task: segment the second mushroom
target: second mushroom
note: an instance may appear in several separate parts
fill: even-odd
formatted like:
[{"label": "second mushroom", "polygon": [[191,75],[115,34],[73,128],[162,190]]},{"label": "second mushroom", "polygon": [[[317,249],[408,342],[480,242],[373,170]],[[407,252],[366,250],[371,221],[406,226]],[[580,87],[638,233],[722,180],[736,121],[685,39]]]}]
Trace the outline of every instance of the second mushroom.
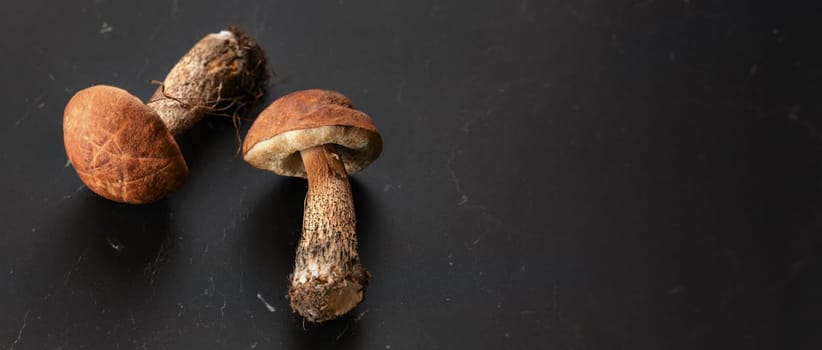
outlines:
[{"label": "second mushroom", "polygon": [[280,98],[262,112],[250,129],[243,143],[244,159],[253,166],[282,175],[308,178],[308,191],[304,204],[302,236],[297,249],[294,271],[290,277],[289,299],[293,309],[311,322],[321,322],[337,318],[347,313],[361,302],[370,274],[361,266],[357,245],[355,213],[348,176],[362,170],[378,157],[382,149],[382,138],[368,115],[355,109],[349,99],[339,93],[323,90],[306,90],[292,93]]},{"label": "second mushroom", "polygon": [[174,137],[184,131],[209,114],[235,114],[240,108],[255,102],[262,96],[268,75],[265,56],[260,46],[238,28],[231,27],[218,33],[209,34],[195,44],[171,70],[150,101],[144,104],[136,97],[124,90],[110,86],[98,85],[78,91],[66,105],[63,118],[64,144],[67,156],[80,178],[90,190],[112,201],[134,204],[150,203],[165,198],[182,186],[188,174],[188,169]]}]

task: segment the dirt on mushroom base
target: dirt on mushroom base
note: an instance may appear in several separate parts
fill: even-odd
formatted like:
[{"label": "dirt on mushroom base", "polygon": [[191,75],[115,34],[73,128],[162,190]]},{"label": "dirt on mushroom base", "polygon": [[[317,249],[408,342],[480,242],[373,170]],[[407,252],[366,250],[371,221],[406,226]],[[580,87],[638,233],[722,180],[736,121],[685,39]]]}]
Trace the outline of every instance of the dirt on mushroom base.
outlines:
[{"label": "dirt on mushroom base", "polygon": [[359,273],[351,273],[338,278],[340,272],[336,271],[329,276],[312,278],[303,282],[293,282],[288,294],[292,309],[297,310],[307,321],[318,323],[338,318],[347,313],[364,300],[364,291],[371,274],[362,268]]}]

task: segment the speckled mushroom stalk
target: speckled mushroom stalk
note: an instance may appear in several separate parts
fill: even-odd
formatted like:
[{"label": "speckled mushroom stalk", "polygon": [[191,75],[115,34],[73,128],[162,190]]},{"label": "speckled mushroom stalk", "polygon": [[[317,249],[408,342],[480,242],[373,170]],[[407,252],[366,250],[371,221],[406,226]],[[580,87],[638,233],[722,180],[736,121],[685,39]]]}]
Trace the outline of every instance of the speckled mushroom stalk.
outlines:
[{"label": "speckled mushroom stalk", "polygon": [[240,108],[261,98],[268,75],[265,57],[261,48],[240,30],[233,27],[215,34],[209,34],[201,40],[175,65],[147,104],[126,91],[112,86],[98,85],[78,91],[66,105],[63,118],[64,144],[67,156],[82,181],[94,192],[112,201],[134,204],[148,203],[161,199],[181,188],[187,176],[188,169],[173,136],[184,131],[208,114],[226,114],[234,116]]},{"label": "speckled mushroom stalk", "polygon": [[301,155],[308,177],[308,192],[305,199],[302,234],[297,250],[294,269],[289,290],[289,296],[293,308],[309,320],[315,322],[319,322],[339,317],[352,309],[362,301],[364,289],[370,274],[361,266],[356,231],[356,220],[350,186],[347,173],[335,145],[326,144],[303,150]]},{"label": "speckled mushroom stalk", "polygon": [[363,300],[363,294],[370,275],[361,265],[358,250],[355,213],[348,176],[361,171],[380,155],[382,148],[382,139],[369,116],[353,107],[352,102],[342,94],[331,91],[314,89],[294,92],[278,99],[259,115],[248,132],[243,145],[244,159],[253,166],[282,175],[308,178],[308,191],[304,204],[302,235],[297,249],[294,271],[291,275],[288,295],[293,309],[310,322],[322,322],[337,318],[349,312]]}]

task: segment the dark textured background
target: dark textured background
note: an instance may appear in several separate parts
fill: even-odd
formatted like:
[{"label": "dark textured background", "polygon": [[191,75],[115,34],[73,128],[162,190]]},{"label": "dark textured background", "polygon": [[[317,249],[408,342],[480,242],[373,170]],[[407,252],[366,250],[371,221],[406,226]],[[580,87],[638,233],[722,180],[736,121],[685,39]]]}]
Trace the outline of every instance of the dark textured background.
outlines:
[{"label": "dark textured background", "polygon": [[[813,2],[598,0],[444,1],[172,1],[168,3],[26,0],[2,5],[0,52],[3,112],[0,124],[0,349],[291,349],[330,345],[340,348],[394,349],[521,348],[562,349],[819,349],[822,345],[822,116],[822,64],[819,11]],[[365,302],[349,317],[320,326],[302,325],[284,300],[300,228],[305,182],[278,177],[246,165],[236,153],[238,142],[230,122],[214,117],[179,139],[192,173],[185,187],[168,200],[145,206],[126,206],[105,201],[86,190],[66,161],[62,143],[62,108],[75,91],[94,84],[118,85],[145,99],[154,91],[148,80],[160,78],[200,37],[230,24],[241,25],[262,44],[278,77],[263,104],[293,90],[318,87],[342,91],[374,118],[386,141],[383,156],[353,181],[364,265],[374,274]]]}]

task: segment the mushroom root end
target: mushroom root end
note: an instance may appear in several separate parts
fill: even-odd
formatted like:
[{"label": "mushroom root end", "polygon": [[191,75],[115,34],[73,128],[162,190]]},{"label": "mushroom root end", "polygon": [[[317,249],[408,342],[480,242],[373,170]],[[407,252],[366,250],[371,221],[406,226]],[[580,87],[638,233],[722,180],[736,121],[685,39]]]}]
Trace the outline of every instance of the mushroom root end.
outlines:
[{"label": "mushroom root end", "polygon": [[325,281],[321,279],[313,278],[302,283],[293,279],[288,295],[292,309],[311,322],[318,323],[336,319],[346,314],[353,309],[362,301],[369,274],[363,270],[364,274],[352,274],[343,279],[336,280],[332,279]]}]

